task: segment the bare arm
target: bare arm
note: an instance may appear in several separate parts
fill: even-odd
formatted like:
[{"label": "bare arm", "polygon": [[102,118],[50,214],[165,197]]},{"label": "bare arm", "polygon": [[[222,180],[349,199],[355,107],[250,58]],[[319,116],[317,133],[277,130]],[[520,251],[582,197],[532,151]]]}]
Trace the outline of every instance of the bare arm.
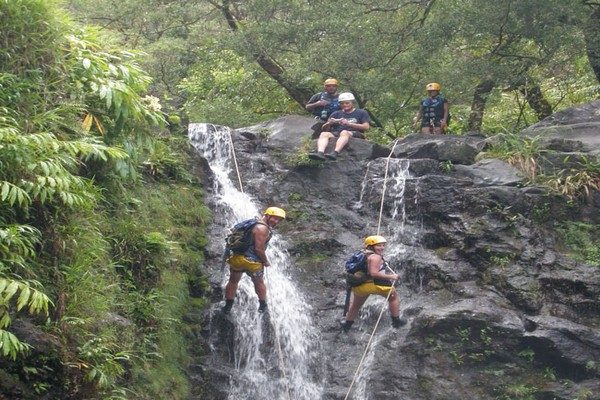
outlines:
[{"label": "bare arm", "polygon": [[254,238],[254,245],[256,253],[260,260],[262,264],[266,267],[270,266],[269,262],[266,255],[266,248],[267,242],[269,238],[270,232],[266,226],[262,224],[257,224],[253,229],[252,233]]},{"label": "bare arm", "polygon": [[368,257],[368,267],[369,275],[374,278],[396,280],[399,278],[397,274],[392,274],[388,275],[383,271],[379,271],[380,268],[383,262],[383,258],[377,254],[373,254]]}]

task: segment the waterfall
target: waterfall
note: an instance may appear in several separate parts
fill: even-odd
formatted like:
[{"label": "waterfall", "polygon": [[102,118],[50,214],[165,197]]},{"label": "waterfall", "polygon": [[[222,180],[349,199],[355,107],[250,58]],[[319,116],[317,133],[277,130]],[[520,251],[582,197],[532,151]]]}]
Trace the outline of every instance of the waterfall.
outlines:
[{"label": "waterfall", "polygon": [[[268,399],[277,400],[291,400],[317,400],[323,397],[323,382],[317,336],[309,315],[310,307],[292,283],[286,272],[292,265],[283,239],[275,233],[268,247],[267,254],[272,266],[266,269],[265,276],[268,294],[269,313],[258,314],[258,302],[251,280],[245,275],[240,283],[231,316],[235,329],[234,359],[235,373],[230,379],[229,400],[245,400]],[[257,205],[253,198],[237,189],[229,176],[232,171],[232,163],[230,155],[230,128],[208,124],[189,124],[189,137],[196,149],[208,162],[215,177],[213,190],[216,205],[215,218],[220,225],[229,227],[242,220],[260,215],[261,210],[270,205]]]},{"label": "waterfall", "polygon": [[[391,159],[389,163],[385,201],[391,211],[391,218],[386,218],[384,213],[381,233],[388,241],[384,255],[387,260],[391,260],[391,267],[398,272],[400,265],[394,265],[394,261],[401,260],[417,242],[419,229],[409,217],[406,211],[406,182],[410,178],[409,169],[409,159]],[[398,331],[390,328],[389,312],[384,297],[371,295],[361,310],[360,319],[369,321],[362,334],[366,343],[382,307],[386,308],[377,332],[357,377],[356,383],[350,398],[356,400],[368,400],[372,398],[372,394],[368,387],[371,376],[370,372],[375,361],[379,345],[388,335],[393,334]],[[378,194],[378,206],[381,199],[381,193],[384,183],[382,170],[373,166],[372,164],[386,162],[382,160],[369,162],[366,174],[362,182],[359,203],[354,208],[359,209],[365,209],[364,200],[367,193],[371,195]],[[404,307],[401,298],[401,312]],[[368,232],[368,234],[375,234],[375,232]]]}]

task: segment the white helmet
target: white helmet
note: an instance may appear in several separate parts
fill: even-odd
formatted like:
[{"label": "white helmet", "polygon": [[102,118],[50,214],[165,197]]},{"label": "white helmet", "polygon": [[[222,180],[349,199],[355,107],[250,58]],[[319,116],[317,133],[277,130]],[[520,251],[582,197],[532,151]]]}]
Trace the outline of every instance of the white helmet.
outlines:
[{"label": "white helmet", "polygon": [[339,102],[346,101],[355,101],[355,98],[353,94],[349,92],[344,92],[339,95],[338,100]]}]

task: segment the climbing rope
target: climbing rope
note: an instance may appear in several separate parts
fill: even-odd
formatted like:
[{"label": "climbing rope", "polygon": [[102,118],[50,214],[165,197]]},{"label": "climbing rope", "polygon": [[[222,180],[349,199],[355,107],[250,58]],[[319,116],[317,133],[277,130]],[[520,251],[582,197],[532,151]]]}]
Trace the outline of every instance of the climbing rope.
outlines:
[{"label": "climbing rope", "polygon": [[231,129],[228,130],[229,134],[228,136],[229,138],[230,148],[233,160],[234,160],[234,164],[236,171],[239,184],[240,188],[240,192],[244,193],[241,177],[238,165],[233,141],[231,131]]},{"label": "climbing rope", "polygon": [[390,160],[396,146],[399,140],[397,138],[386,160],[386,164],[385,168],[383,186],[382,191],[382,195],[380,205],[379,216],[377,230],[377,235],[381,234],[380,233],[380,230],[383,212],[383,209],[385,194],[387,187],[387,181],[389,165]]},{"label": "climbing rope", "polygon": [[[280,367],[285,384],[286,388],[286,396],[288,400],[291,400],[288,381],[287,379],[280,340],[275,326],[273,323],[273,329],[277,348],[278,356]],[[241,192],[244,193],[243,188],[241,176],[238,166],[234,145],[232,137],[231,130],[229,130],[229,139],[231,154],[234,161],[234,164]],[[268,287],[270,285],[266,269],[265,270],[265,279]]]},{"label": "climbing rope", "polygon": [[[394,281],[388,293],[384,303],[381,309],[377,320],[373,330],[370,336],[355,372],[352,380],[344,400],[348,399],[357,378],[360,370],[365,359],[375,334],[392,292],[395,288],[396,281]],[[378,235],[380,234],[380,230],[383,212],[383,207],[387,183],[389,163],[399,139],[397,139],[394,144],[387,158],[386,162],[380,207],[377,234]],[[389,266],[386,268],[395,273]]]}]

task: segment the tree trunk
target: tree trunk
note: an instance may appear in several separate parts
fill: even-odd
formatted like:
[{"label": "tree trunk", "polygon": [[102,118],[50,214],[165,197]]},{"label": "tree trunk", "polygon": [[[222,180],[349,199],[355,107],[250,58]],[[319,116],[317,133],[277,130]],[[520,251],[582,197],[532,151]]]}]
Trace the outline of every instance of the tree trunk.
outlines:
[{"label": "tree trunk", "polygon": [[553,111],[551,106],[549,102],[544,97],[540,87],[538,84],[529,80],[528,83],[520,87],[520,91],[525,97],[529,105],[535,112],[539,120],[541,120],[551,115]]},{"label": "tree trunk", "polygon": [[591,66],[595,74],[598,81],[600,82],[600,4],[589,4],[592,10],[586,23],[583,28],[586,45],[587,55]]},{"label": "tree trunk", "polygon": [[484,112],[487,100],[489,95],[495,86],[495,82],[491,80],[484,80],[477,85],[474,92],[468,123],[468,130],[470,131],[479,132],[481,129]]},{"label": "tree trunk", "polygon": [[[252,47],[251,51],[253,57],[260,67],[281,86],[285,89],[292,99],[298,103],[303,108],[313,94],[313,91],[294,82],[285,77],[285,69],[263,49],[259,49],[253,48],[252,43],[247,43]],[[210,2],[216,7],[220,9],[224,16],[231,30],[235,32],[239,31],[239,25],[238,20],[230,8],[230,1],[226,0],[220,5],[215,2]]]}]

